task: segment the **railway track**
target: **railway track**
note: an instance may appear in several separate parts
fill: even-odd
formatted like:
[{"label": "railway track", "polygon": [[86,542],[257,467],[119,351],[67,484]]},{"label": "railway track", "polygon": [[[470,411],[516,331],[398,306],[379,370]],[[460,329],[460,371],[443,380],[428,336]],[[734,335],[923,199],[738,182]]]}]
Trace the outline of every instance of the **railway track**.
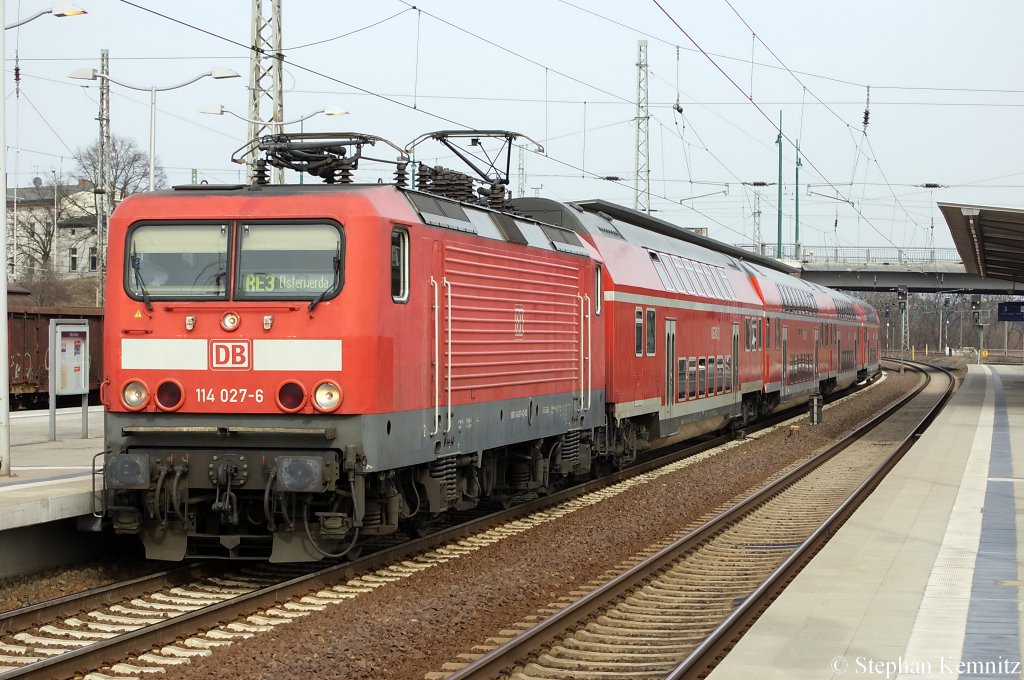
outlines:
[{"label": "railway track", "polygon": [[[12,678],[65,678],[91,673],[92,678],[145,672],[186,662],[192,657],[209,655],[213,648],[269,629],[423,569],[431,568],[459,555],[601,499],[601,490],[727,442],[731,436],[722,436],[645,461],[618,473],[460,524],[454,524],[428,536],[397,545],[392,542],[357,561],[323,567],[222,563],[189,565],[10,612],[0,615],[0,680]],[[798,408],[771,418],[760,427],[767,427],[803,411]],[[544,509],[561,506],[560,510],[543,514]]]},{"label": "railway track", "polygon": [[427,675],[455,680],[507,678],[514,680],[617,677],[671,679],[704,677],[757,617],[889,471],[948,400],[956,381],[947,370],[915,365],[925,375],[919,389],[784,477],[582,597],[541,613],[546,617],[509,640],[495,640],[445,667],[445,671]]}]

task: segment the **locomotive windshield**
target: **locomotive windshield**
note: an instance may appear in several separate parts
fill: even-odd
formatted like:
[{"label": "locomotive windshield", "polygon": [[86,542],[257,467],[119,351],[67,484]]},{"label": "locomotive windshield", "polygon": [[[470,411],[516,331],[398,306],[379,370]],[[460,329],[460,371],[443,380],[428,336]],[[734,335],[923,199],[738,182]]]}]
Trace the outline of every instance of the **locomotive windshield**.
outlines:
[{"label": "locomotive windshield", "polygon": [[342,238],[339,228],[328,224],[242,224],[239,229],[238,262],[235,292],[236,298],[283,299],[324,299],[327,293],[340,288],[342,277]]},{"label": "locomotive windshield", "polygon": [[130,232],[128,244],[127,290],[135,297],[143,299],[156,298],[225,298],[227,285],[227,225],[172,225],[141,225]]},{"label": "locomotive windshield", "polygon": [[[325,223],[268,223],[250,224],[240,223],[234,226],[237,265],[231,287],[235,299],[313,300],[315,304],[337,293],[343,282],[343,236],[339,226]],[[232,226],[227,224],[164,224],[137,225],[128,235],[125,287],[131,296],[149,304],[152,299],[226,299],[229,286],[229,238]]]}]

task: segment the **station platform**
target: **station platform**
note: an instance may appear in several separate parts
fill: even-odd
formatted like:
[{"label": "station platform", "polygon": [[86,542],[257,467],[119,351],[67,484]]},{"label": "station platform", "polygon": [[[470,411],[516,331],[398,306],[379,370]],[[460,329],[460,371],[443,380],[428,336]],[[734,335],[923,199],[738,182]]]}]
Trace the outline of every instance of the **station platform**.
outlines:
[{"label": "station platform", "polygon": [[93,457],[103,449],[103,410],[101,406],[91,406],[88,411],[88,437],[82,438],[82,407],[58,409],[56,423],[56,441],[48,441],[49,414],[47,410],[10,413],[11,476],[0,476],[0,579],[29,570],[61,563],[61,551],[55,550],[54,540],[69,545],[87,541],[89,534],[77,532],[77,518],[90,516],[93,511],[93,501],[91,472]]},{"label": "station platform", "polygon": [[897,678],[1021,678],[1022,588],[1024,584],[1024,523],[1015,519],[1024,509],[1024,367],[971,365],[962,385],[939,417],[842,528],[759,619],[708,678],[712,680],[748,679]]}]

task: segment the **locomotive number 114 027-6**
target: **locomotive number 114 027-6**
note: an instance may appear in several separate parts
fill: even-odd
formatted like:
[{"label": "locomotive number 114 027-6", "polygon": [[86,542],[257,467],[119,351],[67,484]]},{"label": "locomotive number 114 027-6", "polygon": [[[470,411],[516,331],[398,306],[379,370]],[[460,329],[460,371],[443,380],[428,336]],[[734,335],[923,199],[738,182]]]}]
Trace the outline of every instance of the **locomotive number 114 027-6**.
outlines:
[{"label": "locomotive number 114 027-6", "polygon": [[244,388],[219,388],[221,389],[199,387],[195,389],[196,394],[196,398],[199,403],[244,403],[248,401],[253,401],[261,404],[264,400],[264,389],[251,390]]}]

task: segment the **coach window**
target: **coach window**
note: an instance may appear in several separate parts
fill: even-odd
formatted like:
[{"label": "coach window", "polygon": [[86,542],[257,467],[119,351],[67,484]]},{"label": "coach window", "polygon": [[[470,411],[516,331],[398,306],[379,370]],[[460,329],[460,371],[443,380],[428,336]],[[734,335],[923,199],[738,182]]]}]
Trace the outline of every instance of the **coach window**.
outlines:
[{"label": "coach window", "polygon": [[658,253],[649,250],[649,255],[660,280],[661,280],[665,289],[669,291],[675,291],[675,287],[665,267],[660,258]]},{"label": "coach window", "polygon": [[714,268],[704,263],[700,263],[701,269],[709,283],[713,296],[721,299],[725,298],[724,292],[715,274]]},{"label": "coach window", "polygon": [[391,277],[391,292],[393,301],[403,303],[408,301],[409,297],[409,234],[405,228],[395,227],[392,232],[390,257]]},{"label": "coach window", "polygon": [[732,382],[733,378],[731,368],[731,357],[727,355],[724,358],[724,390],[727,394],[732,391]]},{"label": "coach window", "polygon": [[648,308],[647,313],[646,352],[648,356],[654,356],[656,352],[656,310]]},{"label": "coach window", "polygon": [[739,299],[735,290],[730,280],[728,275],[723,271],[723,279],[728,290],[730,295],[731,299],[735,300]]},{"label": "coach window", "polygon": [[642,356],[643,352],[644,333],[643,332],[643,309],[638,306],[635,310],[635,355],[638,357]]},{"label": "coach window", "polygon": [[344,283],[344,257],[342,233],[336,225],[325,223],[295,223],[283,224],[262,223],[241,225],[238,236],[238,261],[236,288],[236,297],[250,299],[282,299],[320,301],[336,296]]},{"label": "coach window", "polygon": [[688,359],[687,370],[687,395],[688,399],[694,399],[697,395],[697,370],[696,359],[692,357]]},{"label": "coach window", "polygon": [[163,223],[140,225],[131,229],[127,235],[125,273],[125,289],[133,299],[141,300],[153,298],[168,299],[196,299],[225,298],[227,290],[228,258],[228,226],[224,224],[184,224]]},{"label": "coach window", "polygon": [[678,358],[677,363],[677,401],[684,401],[686,397],[687,392],[686,377],[687,379],[686,368],[686,358]]},{"label": "coach window", "polygon": [[698,397],[702,397],[706,396],[707,378],[707,359],[701,356],[698,360],[697,387]]}]

